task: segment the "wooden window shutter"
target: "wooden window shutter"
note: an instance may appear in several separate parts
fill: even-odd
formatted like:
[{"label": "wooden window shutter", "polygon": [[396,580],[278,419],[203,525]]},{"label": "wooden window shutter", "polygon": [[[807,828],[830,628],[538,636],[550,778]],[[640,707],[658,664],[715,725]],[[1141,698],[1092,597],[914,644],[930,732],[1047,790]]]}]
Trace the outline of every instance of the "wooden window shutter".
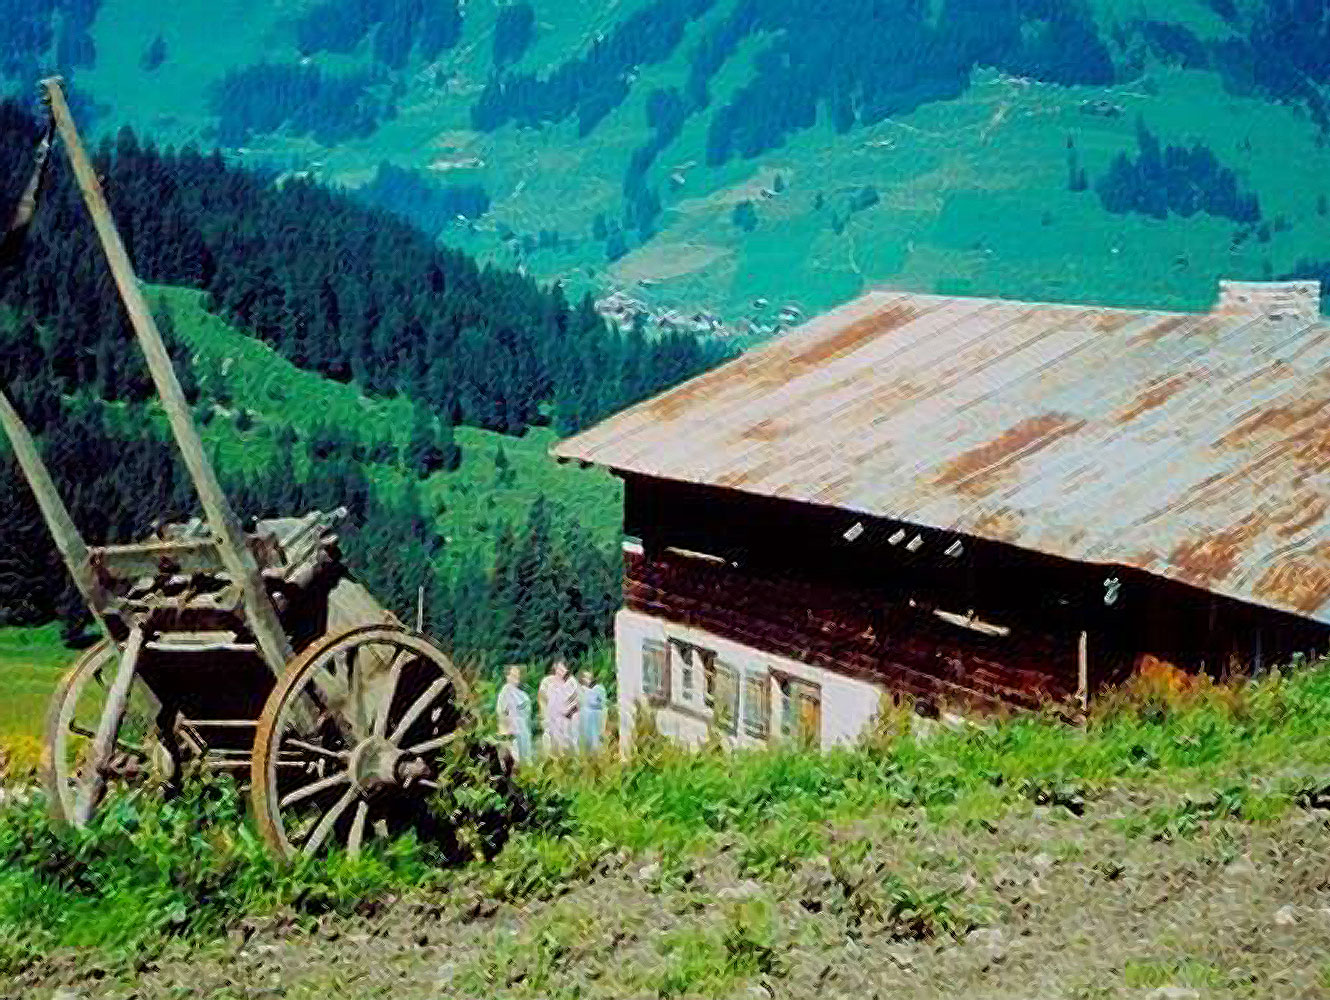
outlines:
[{"label": "wooden window shutter", "polygon": [[743,711],[745,732],[754,738],[767,739],[770,733],[770,713],[769,674],[748,673],[744,679],[744,700]]},{"label": "wooden window shutter", "polygon": [[665,644],[655,640],[643,640],[642,649],[642,675],[643,693],[649,703],[659,705],[668,703],[670,694],[670,680],[667,648]]}]

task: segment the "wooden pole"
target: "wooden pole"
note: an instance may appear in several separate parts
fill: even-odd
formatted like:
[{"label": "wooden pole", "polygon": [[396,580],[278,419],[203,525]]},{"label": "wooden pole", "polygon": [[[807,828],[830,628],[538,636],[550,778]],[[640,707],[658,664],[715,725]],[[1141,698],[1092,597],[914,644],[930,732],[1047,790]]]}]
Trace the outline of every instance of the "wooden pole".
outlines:
[{"label": "wooden pole", "polygon": [[257,561],[246,544],[240,524],[228,504],[205,453],[165,345],[156,326],[114,222],[99,181],[83,147],[61,89],[59,78],[48,78],[41,82],[57,129],[64,143],[77,181],[91,215],[113,277],[144,354],[174,436],[215,538],[222,564],[241,589],[247,621],[266,663],[276,676],[281,676],[292,651],[275,609],[263,585]]},{"label": "wooden pole", "polygon": [[104,594],[93,573],[88,558],[89,550],[61,499],[31,435],[6,395],[0,390],[0,425],[6,433],[19,466],[27,480],[57,548],[89,610],[105,632],[101,611],[105,608]]},{"label": "wooden pole", "polygon": [[1078,648],[1078,687],[1077,696],[1082,711],[1088,710],[1089,696],[1088,661],[1088,634],[1086,630],[1082,630],[1079,637]]},{"label": "wooden pole", "polygon": [[130,691],[144,639],[142,628],[134,627],[120,653],[117,672],[108,693],[93,741],[90,753],[84,765],[86,770],[80,777],[81,794],[76,801],[74,825],[80,827],[86,824],[104,792],[106,785],[106,771],[130,696]]}]

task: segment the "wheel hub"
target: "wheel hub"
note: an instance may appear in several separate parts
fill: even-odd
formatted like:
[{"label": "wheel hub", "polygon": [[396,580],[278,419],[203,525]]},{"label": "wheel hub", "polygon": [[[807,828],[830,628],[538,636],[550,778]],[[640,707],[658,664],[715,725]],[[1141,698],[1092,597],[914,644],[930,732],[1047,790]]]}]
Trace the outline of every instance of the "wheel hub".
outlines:
[{"label": "wheel hub", "polygon": [[349,770],[353,785],[364,794],[370,794],[399,783],[397,764],[403,752],[382,736],[372,736],[359,743],[351,754]]}]

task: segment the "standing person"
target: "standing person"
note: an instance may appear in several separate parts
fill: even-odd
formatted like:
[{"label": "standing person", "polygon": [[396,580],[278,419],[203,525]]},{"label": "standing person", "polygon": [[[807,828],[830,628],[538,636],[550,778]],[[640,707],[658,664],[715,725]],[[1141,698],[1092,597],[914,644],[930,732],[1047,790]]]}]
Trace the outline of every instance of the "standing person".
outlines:
[{"label": "standing person", "polygon": [[555,744],[557,724],[553,711],[556,689],[562,684],[558,672],[559,665],[557,662],[542,679],[539,685],[537,694],[542,732],[541,741],[543,752],[547,754],[556,749]]},{"label": "standing person", "polygon": [[531,697],[520,687],[521,667],[514,665],[508,667],[505,684],[500,691],[496,704],[496,712],[499,734],[505,738],[518,765],[532,760],[531,717]]},{"label": "standing person", "polygon": [[600,749],[604,734],[606,718],[607,693],[603,685],[595,681],[591,670],[582,670],[580,677],[581,681],[580,692],[581,746],[585,752],[594,752]]},{"label": "standing person", "polygon": [[565,661],[561,659],[555,662],[552,675],[554,681],[550,688],[550,737],[551,749],[555,751],[576,751],[578,742],[579,685],[568,669]]}]

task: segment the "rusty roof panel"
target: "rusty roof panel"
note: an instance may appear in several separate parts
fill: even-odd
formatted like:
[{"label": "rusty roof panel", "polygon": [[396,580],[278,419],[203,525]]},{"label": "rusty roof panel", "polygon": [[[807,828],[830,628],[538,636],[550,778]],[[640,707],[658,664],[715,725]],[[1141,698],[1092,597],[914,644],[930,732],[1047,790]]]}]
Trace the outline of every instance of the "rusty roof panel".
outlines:
[{"label": "rusty roof panel", "polygon": [[1330,324],[1298,315],[1168,313],[874,291],[731,362],[555,446],[555,454],[639,474],[829,505],[994,540],[1079,561],[1130,566],[1222,594],[1330,623]]}]

